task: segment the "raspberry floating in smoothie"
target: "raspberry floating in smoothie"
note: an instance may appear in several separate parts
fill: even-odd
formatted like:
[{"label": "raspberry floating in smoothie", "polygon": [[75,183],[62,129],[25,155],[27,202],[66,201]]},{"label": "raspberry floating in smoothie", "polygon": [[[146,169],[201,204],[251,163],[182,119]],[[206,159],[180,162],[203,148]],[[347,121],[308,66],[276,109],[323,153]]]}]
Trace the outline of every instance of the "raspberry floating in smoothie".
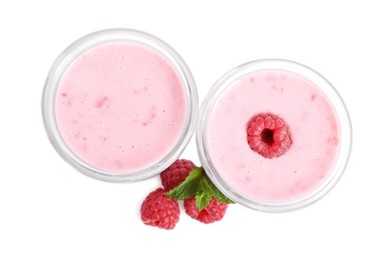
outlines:
[{"label": "raspberry floating in smoothie", "polygon": [[278,157],[284,154],[289,148],[292,142],[289,129],[287,124],[283,120],[277,116],[269,113],[262,113],[253,118],[249,123],[247,131],[248,137],[247,136],[248,142],[252,150],[253,150],[261,155],[266,158],[273,158]]}]

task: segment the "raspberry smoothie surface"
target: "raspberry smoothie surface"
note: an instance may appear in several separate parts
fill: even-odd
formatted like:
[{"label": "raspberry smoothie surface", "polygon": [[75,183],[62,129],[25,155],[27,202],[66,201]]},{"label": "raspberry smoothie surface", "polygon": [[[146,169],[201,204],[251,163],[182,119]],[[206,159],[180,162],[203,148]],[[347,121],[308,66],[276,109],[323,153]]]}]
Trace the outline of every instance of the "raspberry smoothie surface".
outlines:
[{"label": "raspberry smoothie surface", "polygon": [[66,144],[74,154],[86,163],[97,169],[117,173],[136,171],[147,167],[164,158],[177,143],[184,127],[186,106],[186,98],[183,83],[178,72],[170,61],[158,51],[146,45],[130,41],[116,41],[102,43],[87,50],[77,57],[65,71],[58,86],[55,102],[55,116],[59,132]]},{"label": "raspberry smoothie surface", "polygon": [[[340,131],[339,120],[330,101],[320,88],[304,77],[292,72],[276,69],[267,69],[251,72],[239,78],[229,85],[221,95],[217,98],[208,118],[206,129],[206,139],[207,149],[212,165],[224,181],[235,191],[254,200],[272,203],[278,203],[298,200],[313,192],[328,178],[334,167],[340,148]],[[248,142],[248,125],[254,117],[263,113],[270,113],[279,117],[287,124],[290,132],[291,141],[288,148],[280,156],[273,158],[266,158],[252,149]]]}]

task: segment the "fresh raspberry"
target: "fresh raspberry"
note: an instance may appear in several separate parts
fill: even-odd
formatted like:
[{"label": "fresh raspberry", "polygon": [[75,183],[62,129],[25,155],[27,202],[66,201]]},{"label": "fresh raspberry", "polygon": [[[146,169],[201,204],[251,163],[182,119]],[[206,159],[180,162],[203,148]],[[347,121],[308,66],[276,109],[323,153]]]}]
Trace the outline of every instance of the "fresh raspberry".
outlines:
[{"label": "fresh raspberry", "polygon": [[160,174],[161,181],[164,188],[169,191],[177,186],[182,182],[184,181],[191,171],[195,166],[195,165],[192,161],[183,159],[178,159],[180,160],[177,160],[170,166]]},{"label": "fresh raspberry", "polygon": [[200,211],[197,208],[195,204],[195,199],[193,198],[189,198],[184,200],[184,205],[185,211],[190,217],[199,221],[206,224],[213,223],[213,222],[221,220],[224,216],[226,212],[228,205],[227,203],[217,201],[213,197],[210,202],[205,208]]},{"label": "fresh raspberry", "polygon": [[149,194],[143,202],[141,206],[141,218],[144,224],[158,227],[164,229],[173,229],[179,220],[180,211],[179,206],[177,201],[168,197],[165,193],[165,189],[159,188]]},{"label": "fresh raspberry", "polygon": [[289,128],[285,121],[279,117],[273,114],[269,113],[263,113],[254,117],[248,124],[247,133],[247,137],[248,143],[252,150],[253,150],[261,155],[266,158],[273,158],[278,157],[284,154],[289,148],[292,143],[292,141],[290,133]]}]

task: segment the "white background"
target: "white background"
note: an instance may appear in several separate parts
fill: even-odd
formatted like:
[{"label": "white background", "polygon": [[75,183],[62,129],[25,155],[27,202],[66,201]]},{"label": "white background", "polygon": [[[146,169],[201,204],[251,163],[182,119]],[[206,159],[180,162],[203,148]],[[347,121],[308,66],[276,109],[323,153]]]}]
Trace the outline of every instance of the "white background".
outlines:
[{"label": "white background", "polygon": [[[0,5],[0,194],[0,259],[180,259],[227,259],[354,259],[390,259],[390,221],[390,125],[389,121],[390,53],[390,10],[385,1],[231,1],[206,1],[206,5],[198,1],[80,1],[15,1],[1,0]],[[341,180],[331,192],[314,205],[294,212],[278,214],[263,213],[237,205],[230,206],[224,219],[218,223],[207,225],[192,220],[182,211],[180,222],[173,231],[166,231],[144,225],[140,220],[139,207],[144,197],[160,185],[158,177],[142,182],[122,184],[100,182],[78,173],[58,156],[48,141],[42,123],[40,106],[42,89],[49,69],[57,55],[69,44],[87,33],[113,27],[124,27],[142,30],[158,36],[176,49],[187,62],[197,82],[200,99],[204,98],[209,88],[222,74],[241,63],[260,58],[279,58],[295,60],[314,68],[330,80],[344,98],[352,119],[354,135],[353,149],[349,164]],[[199,163],[194,140],[181,156]]]}]

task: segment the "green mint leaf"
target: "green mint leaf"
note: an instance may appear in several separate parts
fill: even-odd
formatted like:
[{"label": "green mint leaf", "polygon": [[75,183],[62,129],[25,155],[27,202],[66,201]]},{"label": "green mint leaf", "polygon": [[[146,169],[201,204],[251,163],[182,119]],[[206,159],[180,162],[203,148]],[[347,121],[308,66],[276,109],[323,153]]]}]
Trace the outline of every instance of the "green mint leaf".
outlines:
[{"label": "green mint leaf", "polygon": [[212,196],[204,193],[203,192],[201,193],[196,195],[195,198],[195,204],[198,210],[200,211],[204,209],[210,202],[212,198]]},{"label": "green mint leaf", "polygon": [[208,191],[207,193],[211,195],[213,197],[218,201],[230,204],[234,204],[235,202],[230,199],[223,194],[212,182],[206,174],[203,174],[205,181],[208,184],[203,186],[207,186],[209,190]]},{"label": "green mint leaf", "polygon": [[200,181],[199,182],[199,187],[200,191],[208,195],[212,196],[214,192],[213,191],[215,186],[214,185],[207,176],[204,170],[202,172],[202,177]]},{"label": "green mint leaf", "polygon": [[179,185],[173,189],[166,193],[168,197],[178,200],[195,197],[198,192],[199,192],[198,189],[199,183],[202,178],[202,168],[198,167],[195,167],[189,174],[189,176]]},{"label": "green mint leaf", "polygon": [[195,167],[190,173],[188,177],[179,185],[165,194],[172,199],[181,200],[195,197],[195,203],[198,210],[200,211],[206,207],[210,202],[212,198],[216,199],[218,201],[231,204],[234,202],[225,196],[212,182],[207,175],[202,167]]},{"label": "green mint leaf", "polygon": [[216,190],[213,194],[213,197],[218,201],[223,202],[228,204],[232,204],[236,203],[227,197],[221,192],[217,189]]}]

